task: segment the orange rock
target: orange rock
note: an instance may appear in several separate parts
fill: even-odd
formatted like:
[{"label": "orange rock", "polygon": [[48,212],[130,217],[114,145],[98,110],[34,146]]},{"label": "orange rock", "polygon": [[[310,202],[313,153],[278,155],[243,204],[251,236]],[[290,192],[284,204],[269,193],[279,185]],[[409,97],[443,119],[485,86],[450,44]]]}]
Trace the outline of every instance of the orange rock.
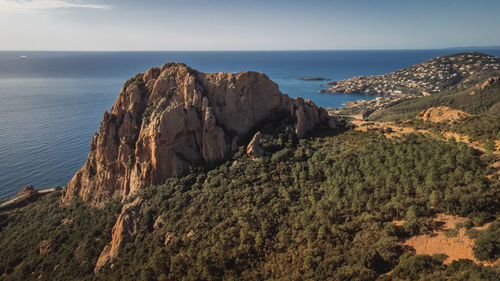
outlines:
[{"label": "orange rock", "polygon": [[487,79],[480,87],[481,91],[482,90],[495,84],[500,82],[500,77],[494,77]]},{"label": "orange rock", "polygon": [[296,136],[302,137],[317,124],[328,119],[328,115],[324,109],[316,107],[312,102],[301,99],[292,99],[280,92],[277,85],[264,74],[255,72],[225,73],[201,73],[183,64],[168,63],[160,68],[152,68],[143,75],[138,75],[124,86],[110,112],[105,113],[98,133],[94,135],[90,147],[90,152],[86,162],[64,189],[62,203],[68,204],[77,196],[93,206],[100,206],[114,198],[126,198],[141,188],[163,183],[167,178],[184,174],[192,163],[208,163],[220,160],[236,149],[241,137],[251,133],[257,123],[274,118],[280,113],[285,113],[297,119],[294,129]]},{"label": "orange rock", "polygon": [[123,206],[122,210],[112,230],[112,241],[104,248],[99,257],[95,267],[94,272],[98,272],[101,268],[118,255],[120,251],[128,242],[132,242],[137,234],[138,227],[138,223],[142,213],[142,204],[143,202],[141,198],[138,198],[130,203]]},{"label": "orange rock", "polygon": [[421,119],[427,122],[446,122],[458,120],[471,116],[471,114],[444,106],[438,107],[432,107],[428,109],[421,112],[417,118]]},{"label": "orange rock", "polygon": [[164,245],[167,246],[170,241],[175,235],[174,233],[169,232],[168,231],[165,235]]},{"label": "orange rock", "polygon": [[259,142],[264,136],[261,132],[257,132],[253,137],[249,144],[248,144],[246,152],[248,157],[249,157],[253,160],[260,158],[263,154],[264,153],[263,149],[260,145]]}]

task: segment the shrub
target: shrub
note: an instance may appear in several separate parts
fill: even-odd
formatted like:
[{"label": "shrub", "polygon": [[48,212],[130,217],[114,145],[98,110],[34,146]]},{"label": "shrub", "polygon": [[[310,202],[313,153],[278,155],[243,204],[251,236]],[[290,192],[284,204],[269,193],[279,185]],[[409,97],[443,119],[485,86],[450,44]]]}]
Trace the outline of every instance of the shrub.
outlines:
[{"label": "shrub", "polygon": [[447,255],[443,253],[436,253],[438,254],[433,254],[432,257],[442,263],[443,262],[448,258],[448,255]]},{"label": "shrub", "polygon": [[484,148],[487,152],[491,153],[495,151],[496,149],[496,145],[494,141],[492,140],[487,140],[484,144]]},{"label": "shrub", "polygon": [[456,229],[446,229],[444,232],[445,236],[449,238],[453,237],[457,237],[458,235],[458,230]]},{"label": "shrub", "polygon": [[493,223],[485,230],[481,231],[476,241],[476,245],[473,250],[474,250],[474,256],[480,260],[494,261],[500,257],[500,221],[498,220]]},{"label": "shrub", "polygon": [[473,228],[466,230],[466,234],[469,238],[474,239],[479,237],[480,231],[476,229],[471,229]]},{"label": "shrub", "polygon": [[424,275],[429,274],[440,269],[442,265],[440,261],[428,255],[418,255],[412,256],[405,254],[401,256],[399,264],[394,268],[393,274],[396,279],[411,280],[418,280],[420,276]]}]

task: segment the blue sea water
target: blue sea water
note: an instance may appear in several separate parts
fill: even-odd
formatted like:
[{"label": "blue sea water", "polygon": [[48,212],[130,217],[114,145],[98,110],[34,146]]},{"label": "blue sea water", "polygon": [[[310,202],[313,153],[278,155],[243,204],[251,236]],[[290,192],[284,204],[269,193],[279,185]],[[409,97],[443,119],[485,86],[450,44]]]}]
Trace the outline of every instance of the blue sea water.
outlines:
[{"label": "blue sea water", "polygon": [[[317,105],[325,107],[340,107],[349,101],[371,97],[341,94],[318,94],[318,90],[327,87],[325,81],[300,81],[300,77],[319,76],[336,80],[362,75],[372,75],[386,73],[424,61],[434,57],[454,53],[454,50],[409,50],[405,51],[264,51],[234,52],[230,51],[202,52],[48,52],[0,51],[0,198],[10,196],[26,185],[32,184],[37,188],[64,186],[83,164],[88,154],[91,137],[98,128],[104,112],[110,109],[126,79],[139,72],[145,72],[150,66],[159,66],[168,61],[183,62],[202,72],[234,72],[249,70],[264,72],[280,86],[281,91],[292,97],[299,96],[313,100]],[[500,55],[500,50],[480,50],[493,55]],[[28,56],[24,60],[19,56]]]}]

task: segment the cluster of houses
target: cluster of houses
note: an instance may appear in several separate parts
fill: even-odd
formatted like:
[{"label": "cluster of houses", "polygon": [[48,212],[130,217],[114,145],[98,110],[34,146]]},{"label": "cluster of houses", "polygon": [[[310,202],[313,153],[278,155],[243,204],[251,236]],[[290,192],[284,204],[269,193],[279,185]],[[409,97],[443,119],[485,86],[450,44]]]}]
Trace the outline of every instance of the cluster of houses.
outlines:
[{"label": "cluster of houses", "polygon": [[378,97],[374,99],[363,99],[346,103],[346,110],[353,109],[357,112],[364,112],[362,111],[372,112],[379,108],[388,106],[397,103],[407,99],[411,99],[417,97],[414,95],[411,95],[403,97]]},{"label": "cluster of houses", "polygon": [[498,73],[500,76],[500,58],[478,53],[468,53],[434,58],[426,62],[411,67],[387,74],[374,76],[361,76],[339,81],[334,81],[327,83],[332,87],[319,92],[338,93],[348,93],[372,95],[382,95],[394,98],[400,97],[417,96],[424,96],[439,92],[450,87],[461,84],[477,82],[483,73]]}]

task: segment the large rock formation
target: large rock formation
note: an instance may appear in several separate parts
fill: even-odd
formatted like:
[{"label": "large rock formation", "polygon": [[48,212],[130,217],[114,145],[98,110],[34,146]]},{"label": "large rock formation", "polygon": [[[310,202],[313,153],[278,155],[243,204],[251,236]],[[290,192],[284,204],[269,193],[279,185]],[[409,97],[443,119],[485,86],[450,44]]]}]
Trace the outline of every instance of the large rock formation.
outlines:
[{"label": "large rock formation", "polygon": [[97,272],[112,259],[117,257],[119,253],[126,244],[134,240],[138,231],[138,225],[142,212],[142,206],[143,202],[141,198],[138,198],[130,203],[124,205],[120,214],[112,230],[112,239],[110,243],[105,246],[98,259],[94,271]]},{"label": "large rock formation", "polygon": [[68,204],[74,197],[80,197],[91,205],[98,206],[113,198],[125,198],[141,188],[162,183],[169,177],[182,175],[192,163],[209,163],[220,160],[236,149],[242,140],[253,133],[257,124],[284,114],[295,118],[295,135],[302,138],[307,131],[328,118],[326,110],[316,107],[311,101],[300,99],[292,99],[280,92],[277,85],[264,74],[253,72],[203,74],[183,64],[168,63],[159,68],[152,68],[144,74],[139,74],[127,81],[110,112],[105,112],[99,131],[93,136],[87,161],[65,188],[62,202]]}]

